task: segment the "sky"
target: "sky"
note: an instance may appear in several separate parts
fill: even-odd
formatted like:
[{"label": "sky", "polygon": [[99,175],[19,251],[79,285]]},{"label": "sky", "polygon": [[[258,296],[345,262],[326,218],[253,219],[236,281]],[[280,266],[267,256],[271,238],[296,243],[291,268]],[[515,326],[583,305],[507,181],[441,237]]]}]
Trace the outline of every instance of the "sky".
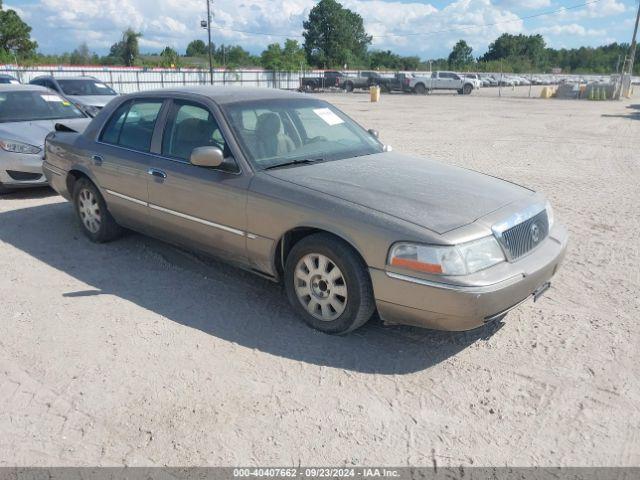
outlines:
[{"label": "sky", "polygon": [[[543,34],[548,45],[557,48],[596,46],[616,41],[630,42],[639,0],[341,0],[342,4],[363,16],[366,30],[374,37],[372,48],[389,50],[406,55],[417,55],[424,59],[446,57],[457,40],[463,38],[471,45],[475,56],[483,54],[491,41],[503,33]],[[200,27],[200,21],[206,17],[206,0],[4,0],[4,9],[15,9],[33,29],[32,33],[42,53],[59,53],[71,51],[84,41],[92,51],[103,54],[120,38],[122,31],[129,27],[144,33],[139,43],[143,52],[156,52],[168,45],[183,53],[189,41],[199,38],[206,41],[206,31]],[[283,42],[286,37],[301,40],[302,24],[316,0],[213,0],[212,41],[216,44],[240,44],[253,53],[259,53],[270,43]],[[547,12],[557,12],[549,15],[535,16]]]}]

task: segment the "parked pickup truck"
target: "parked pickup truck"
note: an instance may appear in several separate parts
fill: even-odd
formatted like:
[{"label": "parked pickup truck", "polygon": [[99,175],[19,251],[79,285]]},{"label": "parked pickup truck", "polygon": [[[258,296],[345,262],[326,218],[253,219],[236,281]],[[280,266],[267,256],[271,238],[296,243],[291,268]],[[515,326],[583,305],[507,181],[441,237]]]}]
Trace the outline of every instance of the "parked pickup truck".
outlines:
[{"label": "parked pickup truck", "polygon": [[345,77],[342,86],[348,93],[356,89],[367,89],[372,86],[380,86],[383,91],[391,91],[391,83],[394,79],[391,77],[385,77],[374,71],[362,71],[355,75]]},{"label": "parked pickup truck", "polygon": [[343,88],[345,80],[345,76],[342,72],[336,71],[325,71],[321,76],[313,77],[303,77],[300,82],[300,91],[310,91],[327,88]]},{"label": "parked pickup truck", "polygon": [[420,94],[426,94],[436,90],[455,90],[460,94],[469,95],[475,88],[474,81],[461,76],[454,72],[442,71],[437,71],[428,76],[423,76],[417,75],[411,78],[409,85],[411,91]]}]

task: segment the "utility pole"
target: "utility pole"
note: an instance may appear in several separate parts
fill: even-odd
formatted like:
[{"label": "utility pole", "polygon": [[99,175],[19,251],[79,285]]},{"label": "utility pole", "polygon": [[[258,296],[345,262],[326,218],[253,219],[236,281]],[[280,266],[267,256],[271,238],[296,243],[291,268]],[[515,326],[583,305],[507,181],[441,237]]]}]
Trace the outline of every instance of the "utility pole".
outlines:
[{"label": "utility pole", "polygon": [[207,6],[207,21],[208,43],[208,54],[209,66],[210,80],[210,84],[213,85],[213,66],[212,55],[211,32],[211,5],[210,7],[211,0],[206,0]]},{"label": "utility pole", "polygon": [[631,75],[633,75],[633,70],[637,44],[636,38],[640,21],[640,3],[639,3],[632,41],[630,50],[629,73]]},{"label": "utility pole", "polygon": [[[634,62],[636,54],[637,44],[637,34],[640,21],[640,4],[639,2],[637,15],[632,40],[629,55],[625,60],[625,64],[623,68],[621,79],[621,85],[622,95],[629,97],[631,92],[631,81],[633,74]],[[625,74],[629,76],[625,78]]]}]

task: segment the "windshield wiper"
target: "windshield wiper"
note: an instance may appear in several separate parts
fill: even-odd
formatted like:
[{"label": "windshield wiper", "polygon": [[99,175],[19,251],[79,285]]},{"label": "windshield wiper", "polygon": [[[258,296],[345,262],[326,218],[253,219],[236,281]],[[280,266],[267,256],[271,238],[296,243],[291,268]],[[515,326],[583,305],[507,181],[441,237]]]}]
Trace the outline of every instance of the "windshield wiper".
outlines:
[{"label": "windshield wiper", "polygon": [[315,163],[325,160],[321,158],[317,159],[299,159],[291,161],[278,164],[272,165],[268,167],[264,168],[264,170],[269,170],[283,167],[304,164],[308,164]]}]

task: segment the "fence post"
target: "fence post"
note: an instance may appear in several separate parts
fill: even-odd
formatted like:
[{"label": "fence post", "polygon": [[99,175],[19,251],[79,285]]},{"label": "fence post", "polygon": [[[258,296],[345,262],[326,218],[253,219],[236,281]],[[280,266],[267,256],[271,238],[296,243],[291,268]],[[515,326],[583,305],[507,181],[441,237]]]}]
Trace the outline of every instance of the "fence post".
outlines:
[{"label": "fence post", "polygon": [[529,94],[529,98],[531,97],[532,89],[532,73],[530,73],[530,80],[529,78],[530,83]]},{"label": "fence post", "polygon": [[164,71],[161,70],[160,72],[161,82],[161,87],[164,88]]},{"label": "fence post", "polygon": [[137,90],[140,91],[140,84],[139,75],[139,71],[136,70],[136,80]]}]

